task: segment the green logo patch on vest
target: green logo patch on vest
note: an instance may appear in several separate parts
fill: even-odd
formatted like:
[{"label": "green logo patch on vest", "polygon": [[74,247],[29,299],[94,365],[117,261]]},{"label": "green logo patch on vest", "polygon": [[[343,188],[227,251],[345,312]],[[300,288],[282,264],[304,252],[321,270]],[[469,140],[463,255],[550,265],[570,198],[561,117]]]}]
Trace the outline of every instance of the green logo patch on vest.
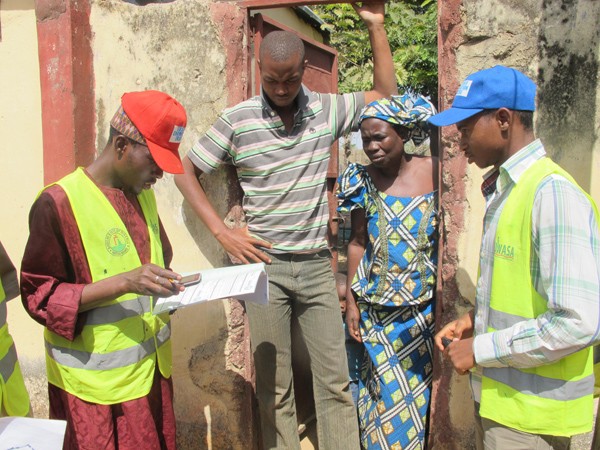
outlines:
[{"label": "green logo patch on vest", "polygon": [[150,224],[150,226],[153,232],[156,236],[159,236],[159,227],[157,223],[153,221]]},{"label": "green logo patch on vest", "polygon": [[502,243],[496,239],[495,246],[494,256],[512,261],[514,258],[514,246],[508,245]]},{"label": "green logo patch on vest", "polygon": [[129,251],[130,246],[128,234],[121,229],[117,228],[111,228],[107,233],[105,237],[105,245],[107,250],[111,255],[118,256],[123,255]]}]

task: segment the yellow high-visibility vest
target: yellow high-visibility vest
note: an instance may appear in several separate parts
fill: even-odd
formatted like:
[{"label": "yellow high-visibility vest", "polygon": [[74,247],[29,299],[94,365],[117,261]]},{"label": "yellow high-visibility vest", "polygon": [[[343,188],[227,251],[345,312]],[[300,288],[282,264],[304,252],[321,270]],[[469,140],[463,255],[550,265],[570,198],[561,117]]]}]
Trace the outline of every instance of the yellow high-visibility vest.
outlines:
[{"label": "yellow high-visibility vest", "polygon": [[30,408],[30,399],[24,381],[18,360],[14,342],[8,331],[6,295],[0,279],[0,403],[2,411],[11,416],[27,416]]},{"label": "yellow high-visibility vest", "polygon": [[[82,321],[82,329],[72,342],[45,328],[48,382],[86,401],[101,404],[114,404],[146,396],[151,389],[157,359],[160,373],[167,378],[171,376],[172,362],[170,335],[170,318],[167,312],[156,316],[152,312],[154,303],[153,298],[131,293],[103,303],[88,311],[80,313],[78,321]],[[69,200],[80,234],[93,282],[141,267],[141,262],[134,244],[122,220],[105,196],[80,168],[56,183],[64,189]],[[164,267],[158,215],[153,190],[144,190],[138,197],[148,228],[151,247],[151,262]]]},{"label": "yellow high-visibility vest", "polygon": [[[530,433],[567,436],[590,431],[592,427],[594,378],[592,368],[592,348],[588,347],[553,363],[532,368],[483,368],[480,415],[509,427]],[[570,175],[548,158],[543,158],[526,170],[509,195],[503,208],[496,232],[488,332],[509,327],[514,323],[534,318],[548,310],[546,300],[539,295],[532,284],[530,268],[532,226],[531,217],[536,188],[550,174],[559,174],[577,185]],[[598,211],[592,199],[586,194],[594,208],[598,220]]]}]

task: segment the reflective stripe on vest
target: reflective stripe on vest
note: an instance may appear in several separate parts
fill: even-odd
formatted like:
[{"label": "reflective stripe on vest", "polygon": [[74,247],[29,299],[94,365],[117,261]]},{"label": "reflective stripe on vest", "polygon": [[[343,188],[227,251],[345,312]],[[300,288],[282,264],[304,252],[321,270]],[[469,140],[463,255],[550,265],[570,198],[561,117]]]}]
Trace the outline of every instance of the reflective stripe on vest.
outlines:
[{"label": "reflective stripe on vest", "polygon": [[10,346],[8,351],[4,357],[0,361],[0,375],[3,380],[7,380],[11,377],[14,372],[17,361],[16,349],[13,341],[13,343]]},{"label": "reflective stripe on vest", "polygon": [[501,311],[490,309],[489,312],[488,322],[490,327],[497,330],[508,328],[514,325],[519,322],[523,322],[524,318],[520,316]]},{"label": "reflective stripe on vest", "polygon": [[109,353],[93,353],[60,347],[46,343],[46,349],[51,358],[58,363],[64,366],[77,369],[96,370],[109,370],[128,366],[136,363],[153,354],[154,354],[156,347],[160,347],[168,341],[170,337],[170,323],[168,323],[154,336],[135,346]]},{"label": "reflective stripe on vest", "polygon": [[554,378],[544,377],[534,373],[529,373],[513,368],[485,368],[485,375],[486,377],[510,386],[516,390],[523,394],[539,396],[539,397],[561,401],[566,400],[575,400],[585,396],[593,389],[594,383],[594,378],[593,374],[581,379],[574,381],[566,381]]},{"label": "reflective stripe on vest", "polygon": [[[126,294],[114,300],[105,302],[86,312],[80,313],[79,320],[84,326],[72,342],[45,328],[48,378],[49,382],[86,401],[102,404],[114,404],[145,396],[152,386],[157,359],[160,373],[168,378],[171,374],[170,320],[169,314],[153,315],[153,298],[132,294]],[[142,266],[132,239],[118,214],[104,195],[81,168],[56,183],[63,188],[69,200],[85,251],[93,283]],[[150,241],[152,263],[164,267],[158,215],[153,191],[145,190],[137,196],[147,224]]]},{"label": "reflective stripe on vest", "polygon": [[13,339],[9,333],[8,326],[6,322],[7,312],[7,308],[4,290],[0,279],[0,389],[0,403],[4,411],[11,416],[27,416],[30,408],[30,400],[25,385],[18,361],[17,354]]},{"label": "reflective stripe on vest", "polygon": [[[593,384],[591,349],[587,348],[565,357],[553,363],[527,369],[507,368],[483,368],[480,415],[509,427],[530,433],[569,436],[591,430],[593,414]],[[547,158],[543,158],[526,170],[513,188],[504,205],[495,236],[495,250],[489,311],[489,332],[510,327],[516,323],[535,318],[547,310],[547,301],[536,292],[531,280],[530,266],[531,250],[531,216],[534,198],[537,188],[543,179],[552,174],[563,176],[577,186],[571,176]],[[588,197],[598,217],[598,213],[592,200]]]},{"label": "reflective stripe on vest", "polygon": [[118,303],[105,306],[98,307],[87,312],[85,320],[86,325],[96,325],[111,324],[124,319],[143,315],[151,312],[152,300],[149,296],[140,296],[129,300],[125,300]]}]

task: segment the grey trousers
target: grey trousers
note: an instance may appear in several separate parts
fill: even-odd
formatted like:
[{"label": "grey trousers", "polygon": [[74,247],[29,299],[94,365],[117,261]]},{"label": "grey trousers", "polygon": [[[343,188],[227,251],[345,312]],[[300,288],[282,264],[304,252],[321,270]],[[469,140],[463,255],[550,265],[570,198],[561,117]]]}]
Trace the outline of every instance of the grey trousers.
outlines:
[{"label": "grey trousers", "polygon": [[261,419],[261,426],[264,449],[299,449],[291,360],[291,317],[296,316],[310,356],[317,422],[318,445],[321,450],[358,449],[359,445],[356,411],[349,389],[349,379],[340,309],[328,251],[308,255],[298,254],[272,255],[272,264],[267,266],[269,281],[269,305],[258,305],[250,302],[246,304],[256,371],[256,391]]},{"label": "grey trousers", "polygon": [[478,413],[478,405],[476,402],[475,407],[476,443],[476,450],[569,450],[570,446],[571,438],[562,436],[542,435],[533,434],[513,429],[505,426],[489,419],[480,417]]}]

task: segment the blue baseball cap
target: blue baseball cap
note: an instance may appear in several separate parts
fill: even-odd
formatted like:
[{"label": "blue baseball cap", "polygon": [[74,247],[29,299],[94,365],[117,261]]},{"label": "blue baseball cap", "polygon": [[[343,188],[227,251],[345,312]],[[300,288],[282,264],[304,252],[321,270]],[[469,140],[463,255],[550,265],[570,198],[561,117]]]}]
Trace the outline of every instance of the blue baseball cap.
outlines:
[{"label": "blue baseball cap", "polygon": [[466,119],[486,109],[495,109],[504,107],[512,110],[527,111],[535,111],[535,105],[536,85],[532,80],[521,72],[513,68],[498,65],[494,67],[476,72],[468,76],[459,88],[453,101],[451,108],[429,118],[428,122],[436,126],[442,126],[451,125]]}]

